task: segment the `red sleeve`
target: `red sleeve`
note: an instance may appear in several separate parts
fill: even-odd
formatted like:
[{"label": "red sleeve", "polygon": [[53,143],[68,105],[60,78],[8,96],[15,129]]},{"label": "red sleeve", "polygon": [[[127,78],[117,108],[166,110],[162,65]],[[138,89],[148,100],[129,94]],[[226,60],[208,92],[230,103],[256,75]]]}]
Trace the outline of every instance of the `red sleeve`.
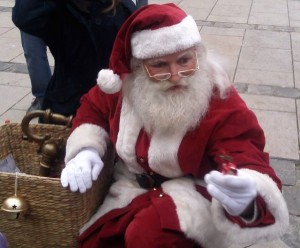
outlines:
[{"label": "red sleeve", "polygon": [[[218,115],[219,120],[211,138],[209,145],[209,155],[215,162],[219,171],[221,171],[222,161],[219,156],[224,154],[228,155],[232,158],[232,162],[237,165],[237,169],[245,168],[257,171],[261,173],[269,175],[281,190],[282,185],[280,180],[269,163],[269,155],[264,152],[265,142],[265,138],[263,130],[261,128],[255,115],[246,105],[234,89],[233,90],[224,107],[214,106],[212,114]],[[227,218],[243,227],[264,226],[273,224],[275,220],[262,197],[258,196],[256,200],[257,209],[259,213],[259,218],[250,224],[244,223],[242,219],[238,217],[234,217],[226,214]],[[222,113],[215,113],[221,109]],[[216,105],[221,104],[216,101]],[[219,117],[223,115],[223,119]]]},{"label": "red sleeve", "polygon": [[[237,168],[244,168],[251,169],[270,176],[281,190],[282,185],[280,180],[276,175],[269,163],[269,154],[264,152],[265,142],[265,138],[263,130],[262,130],[254,113],[248,108],[244,102],[234,90],[226,102],[216,102],[212,112],[211,111],[212,118],[218,118],[217,124],[209,142],[209,155],[217,165],[220,172],[222,163],[219,156],[224,154],[228,155],[232,158],[232,162],[237,165]],[[223,112],[218,114],[219,109]],[[224,105],[221,108],[220,104]]]},{"label": "red sleeve", "polygon": [[72,130],[81,125],[86,123],[93,124],[100,126],[106,130],[109,134],[109,122],[115,114],[119,96],[119,93],[113,94],[109,94],[109,95],[105,93],[100,90],[99,86],[96,85],[86,94],[82,96],[81,101],[80,107],[78,109],[75,117],[72,124]]}]

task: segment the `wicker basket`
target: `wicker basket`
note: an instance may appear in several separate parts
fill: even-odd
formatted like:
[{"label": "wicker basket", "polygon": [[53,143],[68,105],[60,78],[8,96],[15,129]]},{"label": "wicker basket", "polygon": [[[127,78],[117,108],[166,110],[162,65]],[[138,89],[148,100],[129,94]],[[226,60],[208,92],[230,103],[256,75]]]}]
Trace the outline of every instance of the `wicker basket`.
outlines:
[{"label": "wicker basket", "polygon": [[[30,214],[11,221],[7,216],[6,212],[0,210],[0,231],[4,233],[8,240],[10,248],[38,248],[77,247],[77,238],[79,229],[91,216],[101,203],[108,189],[113,168],[113,153],[111,148],[104,158],[105,166],[99,178],[94,184],[92,188],[83,194],[77,192],[73,193],[61,186],[59,178],[51,178],[38,176],[39,168],[39,163],[42,157],[37,152],[39,146],[35,143],[22,139],[23,136],[20,124],[7,124],[0,127],[0,159],[4,158],[11,153],[16,163],[16,164],[25,175],[18,175],[18,195],[23,196],[28,202],[30,206]],[[0,205],[7,198],[14,195],[15,173],[0,173],[0,183],[1,187],[0,196]],[[34,132],[43,134],[49,133],[53,136],[58,135],[67,137],[70,131],[63,126],[44,124],[31,124],[30,127]]]}]

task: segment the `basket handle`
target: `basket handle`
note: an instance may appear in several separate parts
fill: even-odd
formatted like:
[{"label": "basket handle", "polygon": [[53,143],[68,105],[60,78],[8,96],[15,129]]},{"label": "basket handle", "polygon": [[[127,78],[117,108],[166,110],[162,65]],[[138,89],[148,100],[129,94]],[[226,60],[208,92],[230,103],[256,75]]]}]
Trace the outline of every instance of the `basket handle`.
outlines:
[{"label": "basket handle", "polygon": [[24,117],[21,123],[21,127],[24,134],[27,136],[28,140],[37,142],[37,143],[41,144],[45,141],[51,138],[51,135],[47,134],[43,136],[32,133],[32,132],[29,125],[30,121],[35,118],[43,118],[44,122],[47,123],[54,123],[59,125],[63,125],[67,127],[71,127],[72,121],[73,116],[66,117],[66,116],[59,114],[54,113],[49,109],[48,109],[44,111],[43,110],[39,110],[28,112]]}]

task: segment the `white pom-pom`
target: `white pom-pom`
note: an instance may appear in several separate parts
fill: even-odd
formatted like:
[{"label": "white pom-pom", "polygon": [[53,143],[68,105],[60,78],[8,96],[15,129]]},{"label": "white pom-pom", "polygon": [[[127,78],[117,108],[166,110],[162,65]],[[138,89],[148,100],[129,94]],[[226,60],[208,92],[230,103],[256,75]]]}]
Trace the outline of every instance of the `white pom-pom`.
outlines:
[{"label": "white pom-pom", "polygon": [[120,75],[114,74],[114,72],[112,70],[108,69],[102,69],[98,74],[97,83],[99,87],[100,87],[102,91],[108,94],[113,94],[120,91],[120,90],[122,86],[122,81],[119,76]]}]

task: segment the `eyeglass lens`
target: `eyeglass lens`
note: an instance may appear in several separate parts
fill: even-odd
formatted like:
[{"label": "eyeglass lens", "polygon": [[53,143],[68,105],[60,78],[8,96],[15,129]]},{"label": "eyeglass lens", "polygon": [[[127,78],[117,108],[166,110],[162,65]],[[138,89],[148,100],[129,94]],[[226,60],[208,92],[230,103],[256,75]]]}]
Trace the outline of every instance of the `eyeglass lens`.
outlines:
[{"label": "eyeglass lens", "polygon": [[[173,75],[170,73],[161,73],[163,74],[158,74],[152,75],[150,76],[158,80],[167,80]],[[197,69],[189,69],[191,70],[178,71],[177,75],[181,77],[188,77],[192,75]]]},{"label": "eyeglass lens", "polygon": [[149,76],[150,77],[160,81],[167,80],[173,75],[177,75],[181,77],[188,77],[192,75],[193,73],[199,69],[198,58],[197,59],[197,54],[195,54],[196,60],[196,68],[194,69],[190,69],[176,72],[178,73],[176,74],[166,73],[162,73],[151,75],[150,74],[148,69],[146,65],[144,65],[144,67],[146,70]]}]

